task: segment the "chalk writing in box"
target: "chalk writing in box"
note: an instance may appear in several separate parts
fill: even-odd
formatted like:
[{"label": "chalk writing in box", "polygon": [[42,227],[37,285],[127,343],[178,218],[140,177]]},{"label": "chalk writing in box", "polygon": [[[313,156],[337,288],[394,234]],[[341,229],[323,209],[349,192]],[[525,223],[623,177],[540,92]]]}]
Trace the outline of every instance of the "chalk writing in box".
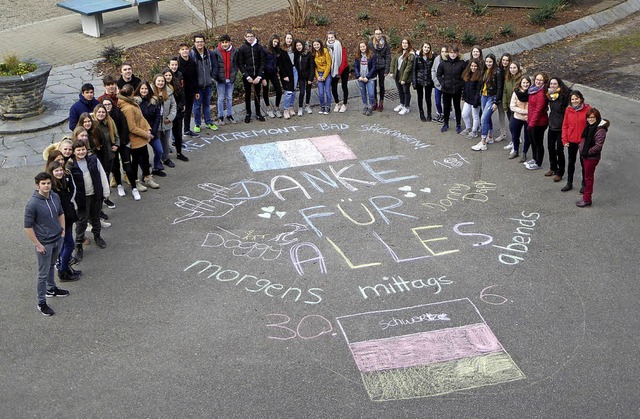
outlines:
[{"label": "chalk writing in box", "polygon": [[475,181],[472,186],[466,185],[467,184],[456,183],[448,189],[446,197],[440,200],[436,203],[422,203],[422,205],[430,209],[434,209],[445,212],[451,207],[456,204],[466,202],[487,202],[489,198],[488,193],[496,190],[498,185],[482,181]]},{"label": "chalk writing in box", "polygon": [[433,164],[436,166],[442,166],[451,169],[461,167],[465,164],[470,164],[467,160],[458,153],[454,153],[445,158],[442,162],[433,159]]}]

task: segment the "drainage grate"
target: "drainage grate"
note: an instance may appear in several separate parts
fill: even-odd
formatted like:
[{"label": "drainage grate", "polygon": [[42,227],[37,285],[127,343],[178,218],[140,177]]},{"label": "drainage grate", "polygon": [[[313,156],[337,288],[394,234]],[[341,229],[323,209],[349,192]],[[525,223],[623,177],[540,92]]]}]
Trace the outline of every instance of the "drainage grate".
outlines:
[{"label": "drainage grate", "polygon": [[385,92],[385,99],[394,100],[399,100],[399,96],[398,91],[394,89],[394,90],[391,91],[387,90]]}]

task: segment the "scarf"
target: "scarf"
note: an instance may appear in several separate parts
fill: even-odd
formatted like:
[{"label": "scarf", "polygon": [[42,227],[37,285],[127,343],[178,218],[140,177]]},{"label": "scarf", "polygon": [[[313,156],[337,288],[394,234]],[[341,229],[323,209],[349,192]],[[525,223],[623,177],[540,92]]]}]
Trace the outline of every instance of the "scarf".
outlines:
[{"label": "scarf", "polygon": [[228,50],[223,49],[221,45],[219,45],[218,48],[223,58],[223,62],[225,74],[225,81],[230,79],[231,63],[230,54],[231,56],[231,51],[233,47],[234,46],[230,45]]},{"label": "scarf", "polygon": [[332,77],[339,75],[339,69],[341,65],[342,61],[342,47],[340,41],[336,40],[331,43],[327,42],[327,48],[330,50],[332,62],[331,67],[331,73]]},{"label": "scarf", "polygon": [[548,96],[550,100],[554,101],[558,99],[560,93],[560,89],[555,89],[549,88],[548,91]]},{"label": "scarf", "polygon": [[540,91],[543,87],[544,86],[537,87],[539,86],[531,85],[528,90],[529,94],[530,95],[534,94]]},{"label": "scarf", "polygon": [[523,91],[519,88],[516,88],[514,91],[517,97],[520,102],[528,102],[529,93],[528,89],[527,91]]},{"label": "scarf", "polygon": [[587,125],[583,131],[582,136],[584,139],[584,144],[582,150],[582,156],[588,156],[589,149],[591,148],[594,142],[596,133],[598,130],[601,120],[599,119],[591,126],[587,121]]},{"label": "scarf", "polygon": [[584,105],[582,102],[580,105],[576,106],[571,105],[572,108],[577,112],[581,110],[582,110],[582,109]]}]

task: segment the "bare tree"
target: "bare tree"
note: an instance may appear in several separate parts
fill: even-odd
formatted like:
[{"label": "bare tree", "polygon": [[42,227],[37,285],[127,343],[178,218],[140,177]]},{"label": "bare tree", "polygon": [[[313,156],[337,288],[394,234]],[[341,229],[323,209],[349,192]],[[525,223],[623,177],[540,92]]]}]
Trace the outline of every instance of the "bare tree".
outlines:
[{"label": "bare tree", "polygon": [[306,21],[308,17],[307,0],[288,0],[289,6],[289,13],[291,21],[292,28],[301,28],[305,27]]}]

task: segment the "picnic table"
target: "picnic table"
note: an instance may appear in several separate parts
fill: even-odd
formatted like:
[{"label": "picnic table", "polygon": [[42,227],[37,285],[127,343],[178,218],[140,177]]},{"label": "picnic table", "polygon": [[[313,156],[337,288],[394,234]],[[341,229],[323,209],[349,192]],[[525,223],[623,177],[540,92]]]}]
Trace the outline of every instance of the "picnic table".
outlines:
[{"label": "picnic table", "polygon": [[139,23],[144,24],[152,22],[156,24],[160,23],[158,0],[66,0],[56,3],[57,6],[73,11],[81,15],[82,28],[84,34],[94,37],[100,37],[103,32],[103,13],[114,11],[137,6],[138,10]]}]

